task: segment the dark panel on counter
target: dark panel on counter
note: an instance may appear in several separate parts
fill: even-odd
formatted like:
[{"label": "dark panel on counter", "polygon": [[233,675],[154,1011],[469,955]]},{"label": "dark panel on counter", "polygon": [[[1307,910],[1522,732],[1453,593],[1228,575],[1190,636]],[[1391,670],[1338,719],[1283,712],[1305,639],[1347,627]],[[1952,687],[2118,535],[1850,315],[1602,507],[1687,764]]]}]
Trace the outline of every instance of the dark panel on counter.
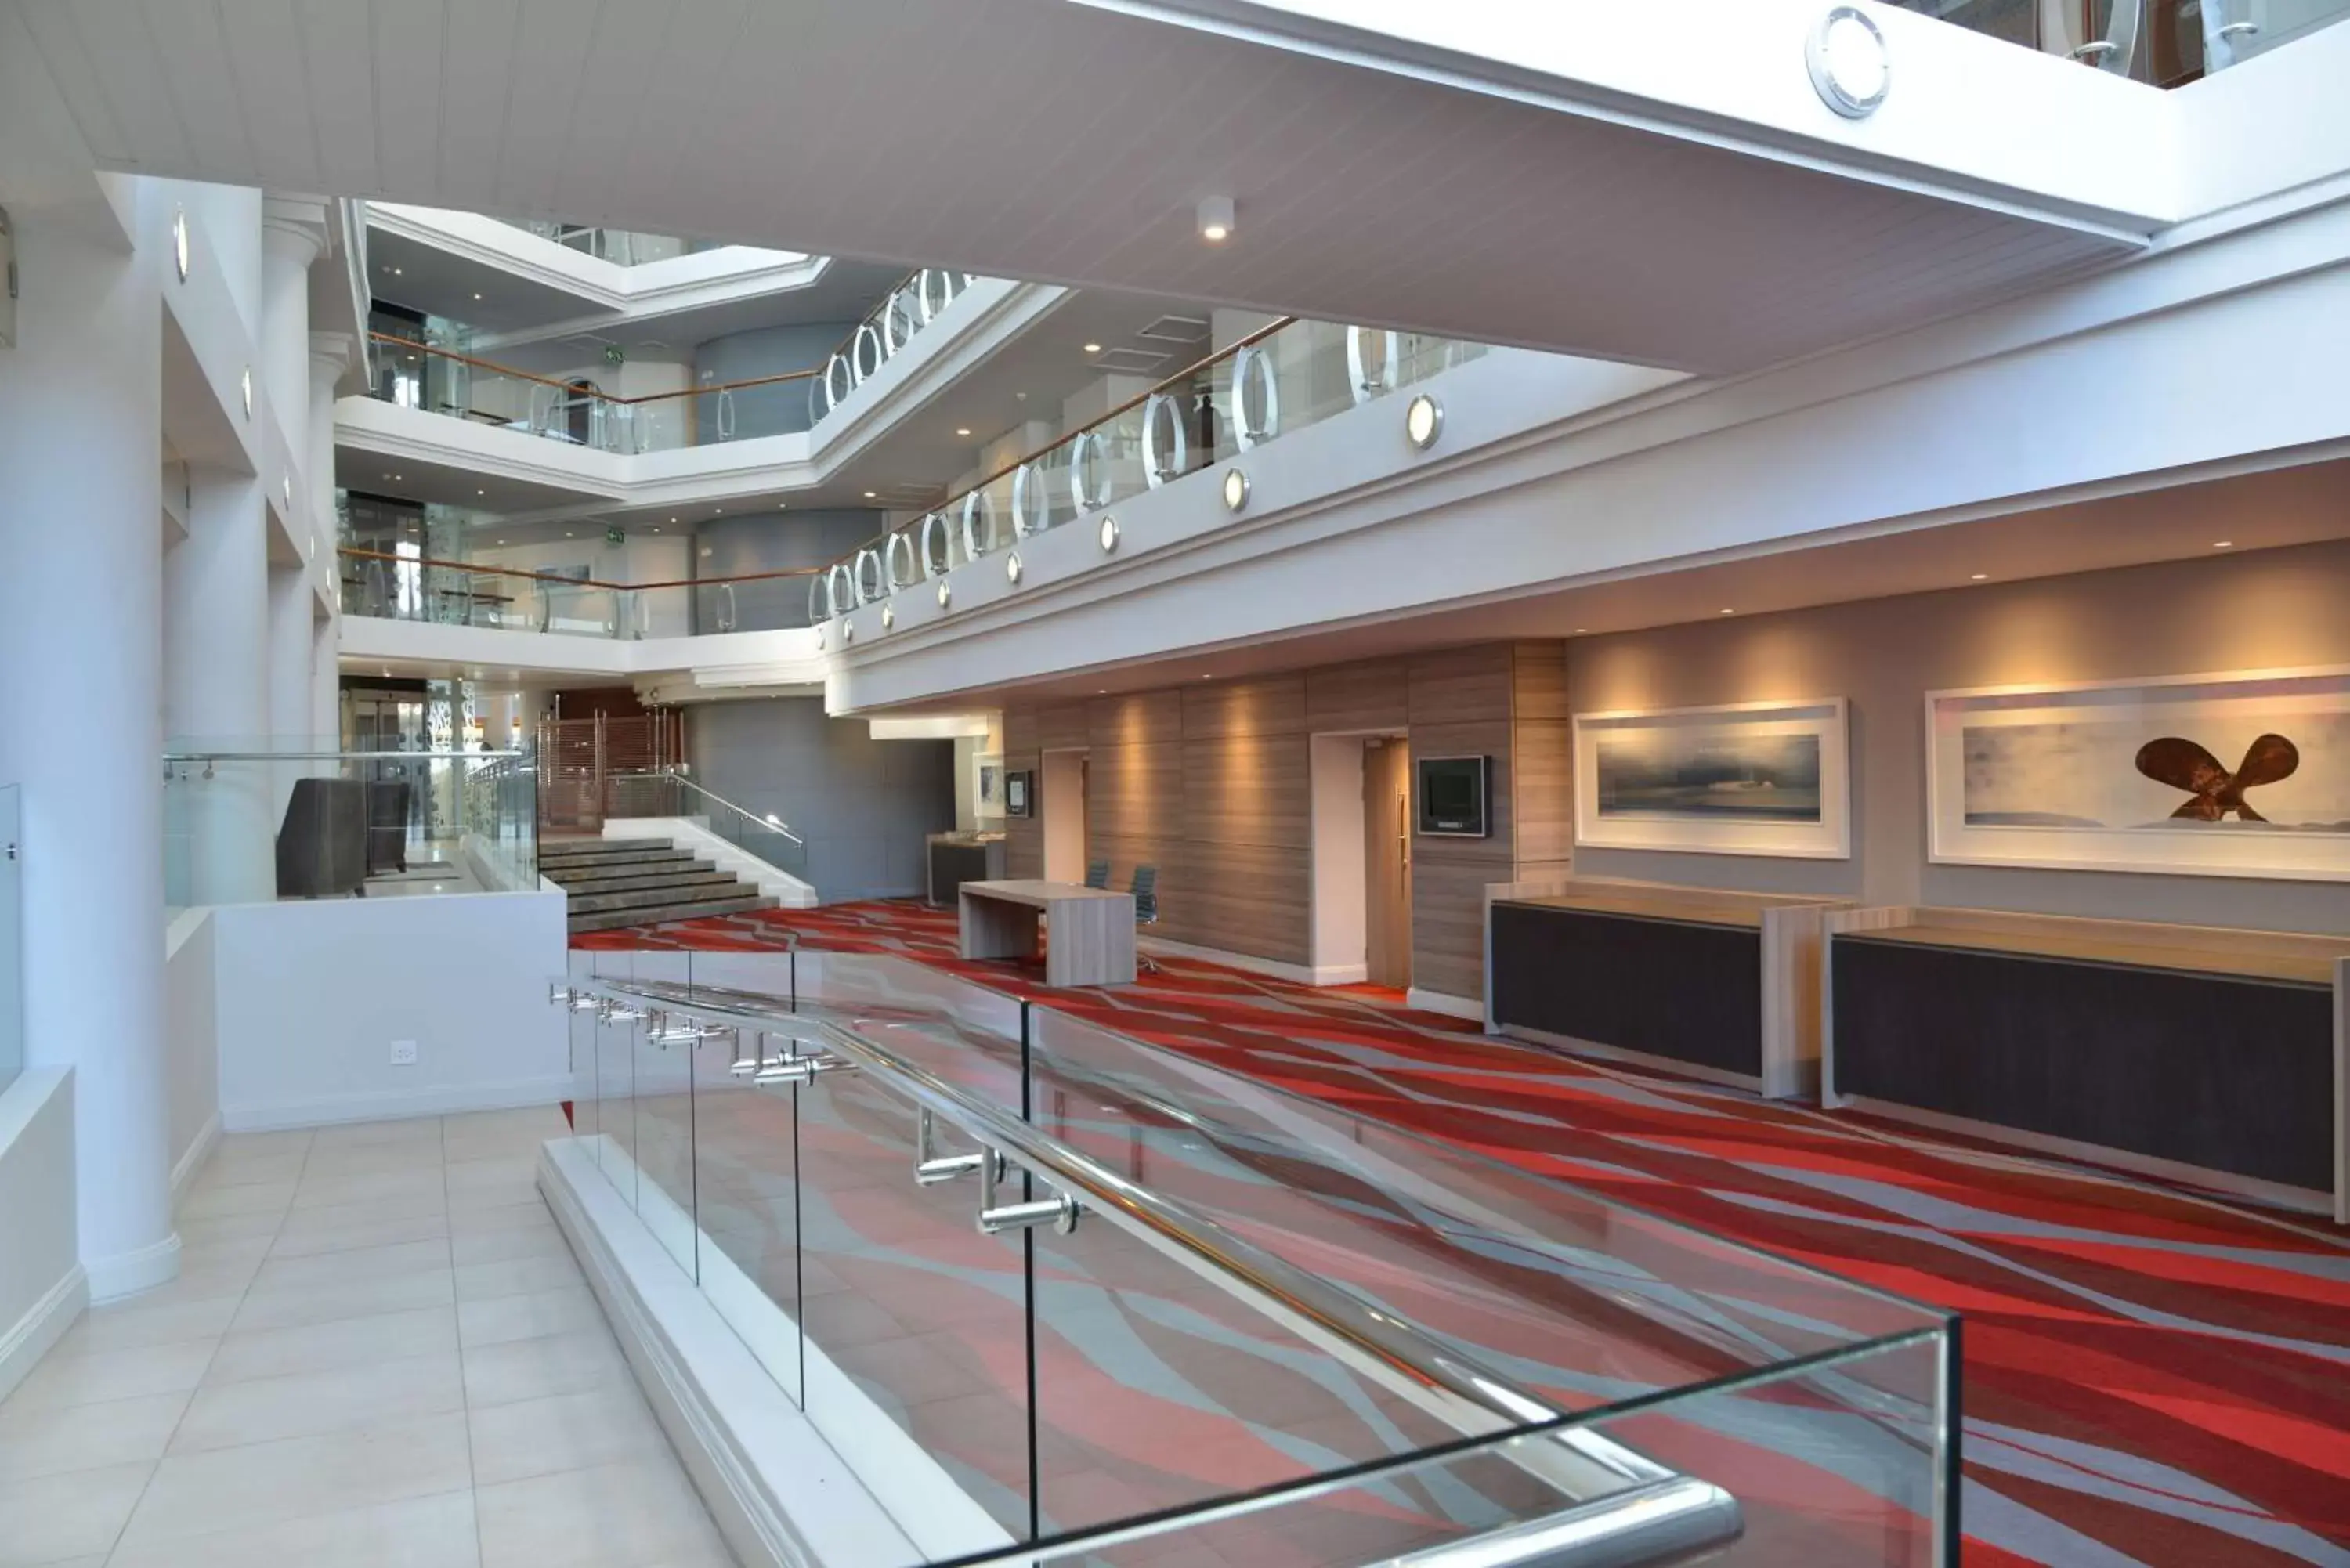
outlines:
[{"label": "dark panel on counter", "polygon": [[2329,989],[2288,982],[1877,940],[1856,932],[1833,938],[1833,1023],[1837,1091],[2303,1188],[2332,1189],[2332,996]]},{"label": "dark panel on counter", "polygon": [[1762,1072],[1761,935],[1757,929],[1496,902],[1492,911],[1492,961],[1495,1022],[1754,1076]]}]

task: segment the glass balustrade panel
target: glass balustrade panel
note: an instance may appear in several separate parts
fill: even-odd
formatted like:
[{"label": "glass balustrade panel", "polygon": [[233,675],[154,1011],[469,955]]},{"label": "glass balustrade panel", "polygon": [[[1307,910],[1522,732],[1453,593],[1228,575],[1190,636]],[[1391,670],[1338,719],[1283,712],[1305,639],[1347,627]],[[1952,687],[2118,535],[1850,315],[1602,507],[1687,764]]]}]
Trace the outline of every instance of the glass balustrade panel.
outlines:
[{"label": "glass balustrade panel", "polygon": [[[603,1009],[596,1012],[595,1078],[598,1133],[596,1142],[598,1163],[608,1182],[632,1210],[638,1209],[639,1168],[637,1161],[634,1094],[636,1020]],[[638,953],[624,951],[606,951],[594,954],[594,971],[598,978],[624,982],[633,978]],[[629,1014],[640,1011],[643,1003],[631,1001],[625,1009]]]},{"label": "glass balustrade panel", "polygon": [[[635,1203],[647,1228],[690,1279],[695,1275],[699,1248],[695,1189],[694,1061],[691,1021],[648,1004],[648,1015],[633,1032],[634,1156],[638,1169]],[[690,980],[689,953],[650,951],[634,954],[633,978],[639,983],[686,985]]]},{"label": "glass balustrade panel", "polygon": [[[593,1007],[584,1008],[566,1002],[568,1027],[568,1069],[572,1078],[571,1121],[574,1137],[583,1141],[600,1168],[600,1096],[598,1075],[597,1018]],[[595,981],[597,954],[574,948],[567,950],[567,977],[576,986]]]}]

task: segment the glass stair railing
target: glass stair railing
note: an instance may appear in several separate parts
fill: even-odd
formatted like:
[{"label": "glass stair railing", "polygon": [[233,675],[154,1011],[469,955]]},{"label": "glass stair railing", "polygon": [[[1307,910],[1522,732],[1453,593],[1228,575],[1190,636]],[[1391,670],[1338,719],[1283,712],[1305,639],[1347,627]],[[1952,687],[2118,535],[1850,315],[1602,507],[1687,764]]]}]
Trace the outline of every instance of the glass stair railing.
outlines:
[{"label": "glass stair railing", "polygon": [[1803,1563],[1819,1568],[1957,1563],[1956,1320],[1598,1196],[1331,1108],[895,956],[792,952],[577,952],[550,999],[568,1011],[575,1069],[595,1090],[577,1105],[575,1146],[716,1313],[910,1536],[904,1563],[1243,1563],[1318,1568]]},{"label": "glass stair railing", "polygon": [[[1291,318],[1277,320],[1159,382],[1149,390],[997,472],[905,526],[882,534],[825,568],[809,585],[810,622],[826,622],[987,556],[1001,556],[1017,581],[1017,546],[1023,539],[1084,519],[1097,528],[1105,556],[1118,547],[1110,508],[1190,473],[1227,462],[1253,449],[1479,357],[1486,346],[1411,334]],[[1245,478],[1238,496],[1225,496],[1234,511],[1246,502]]]},{"label": "glass stair railing", "polygon": [[805,883],[808,872],[806,843],[779,815],[756,813],[716,794],[675,766],[611,774],[606,780],[604,819],[667,818],[693,820],[733,849],[788,877]]}]

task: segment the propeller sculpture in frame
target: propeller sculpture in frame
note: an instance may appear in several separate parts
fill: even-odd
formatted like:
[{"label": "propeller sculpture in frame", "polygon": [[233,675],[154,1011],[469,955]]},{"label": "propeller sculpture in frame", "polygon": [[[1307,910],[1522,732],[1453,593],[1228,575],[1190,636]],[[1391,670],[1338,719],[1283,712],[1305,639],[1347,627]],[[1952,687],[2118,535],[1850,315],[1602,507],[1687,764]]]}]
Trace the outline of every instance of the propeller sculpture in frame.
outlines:
[{"label": "propeller sculpture in frame", "polygon": [[2272,733],[2262,733],[2250,744],[2239,767],[2231,774],[2199,743],[2168,735],[2148,742],[2136,754],[2137,771],[2154,781],[2188,792],[2190,797],[2173,812],[2172,817],[2219,823],[2232,810],[2241,822],[2264,822],[2268,820],[2245,801],[2244,792],[2251,787],[2277,783],[2292,775],[2299,766],[2301,753],[2292,741]]}]

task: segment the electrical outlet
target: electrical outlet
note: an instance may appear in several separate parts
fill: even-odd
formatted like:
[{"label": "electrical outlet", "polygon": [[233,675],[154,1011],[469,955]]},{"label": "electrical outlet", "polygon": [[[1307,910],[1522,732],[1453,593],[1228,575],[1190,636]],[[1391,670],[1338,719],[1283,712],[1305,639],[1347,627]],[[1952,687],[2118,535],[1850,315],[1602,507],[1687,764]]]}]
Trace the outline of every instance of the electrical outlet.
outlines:
[{"label": "electrical outlet", "polygon": [[390,1063],[394,1065],[412,1065],[418,1062],[418,1048],[416,1041],[393,1041],[390,1045]]}]

